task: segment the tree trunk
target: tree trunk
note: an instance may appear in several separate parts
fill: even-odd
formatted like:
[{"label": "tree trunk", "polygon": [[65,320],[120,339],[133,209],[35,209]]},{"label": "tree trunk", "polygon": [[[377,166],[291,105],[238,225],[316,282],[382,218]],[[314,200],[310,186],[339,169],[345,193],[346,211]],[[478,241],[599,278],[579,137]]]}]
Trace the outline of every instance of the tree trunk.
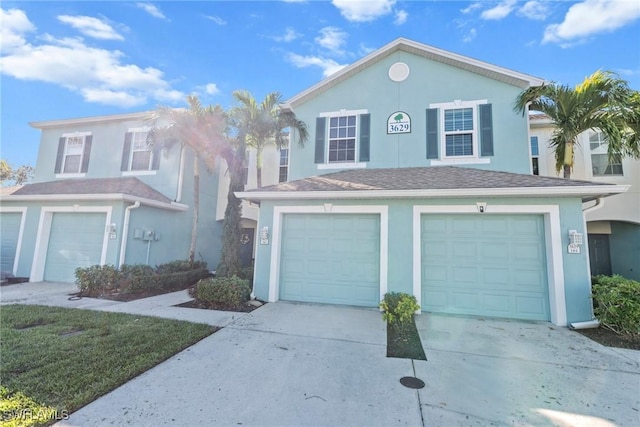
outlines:
[{"label": "tree trunk", "polygon": [[573,153],[574,141],[566,141],[564,147],[564,156],[563,163],[564,179],[570,179],[571,175],[571,170],[573,163],[574,151]]},{"label": "tree trunk", "polygon": [[200,191],[200,185],[199,162],[198,156],[194,156],[194,184],[193,207],[193,220],[192,227],[190,248],[189,253],[189,260],[192,264],[195,258],[195,254],[197,238],[198,218],[199,213]]},{"label": "tree trunk", "polygon": [[571,177],[571,165],[565,164],[563,167],[563,175],[565,179],[570,179]]},{"label": "tree trunk", "polygon": [[258,188],[262,187],[262,170],[263,156],[262,152],[263,150],[261,145],[258,145],[256,155],[257,180],[257,186]]}]

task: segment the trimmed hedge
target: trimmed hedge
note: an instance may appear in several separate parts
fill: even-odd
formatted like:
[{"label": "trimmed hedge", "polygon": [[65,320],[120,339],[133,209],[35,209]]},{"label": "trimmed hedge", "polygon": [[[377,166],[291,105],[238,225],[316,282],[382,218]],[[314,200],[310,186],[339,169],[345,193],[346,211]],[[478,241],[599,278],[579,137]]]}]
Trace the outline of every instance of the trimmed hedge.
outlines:
[{"label": "trimmed hedge", "polygon": [[210,308],[219,308],[238,309],[249,300],[251,290],[248,280],[235,276],[230,277],[212,278],[200,280],[193,291],[192,296],[200,303]]},{"label": "trimmed hedge", "polygon": [[619,334],[636,337],[640,337],[640,282],[628,279],[619,275],[607,276],[601,275],[592,278],[592,297],[594,301],[594,313],[603,326]]},{"label": "trimmed hedge", "polygon": [[98,297],[108,293],[112,293],[116,290],[121,293],[133,293],[157,290],[174,290],[184,289],[196,283],[200,280],[211,276],[204,262],[174,261],[160,265],[155,268],[147,265],[122,265],[119,270],[109,265],[102,266],[96,265],[86,268],[76,268],[76,283],[80,289],[81,295],[91,297]]}]

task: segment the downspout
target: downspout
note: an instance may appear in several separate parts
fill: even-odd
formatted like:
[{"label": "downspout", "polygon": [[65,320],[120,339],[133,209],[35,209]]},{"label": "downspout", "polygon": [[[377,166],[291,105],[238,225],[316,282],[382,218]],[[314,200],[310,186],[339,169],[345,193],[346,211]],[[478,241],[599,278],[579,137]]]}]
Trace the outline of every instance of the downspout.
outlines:
[{"label": "downspout", "polygon": [[140,207],[140,202],[136,201],[134,204],[130,205],[125,209],[125,213],[123,226],[122,233],[122,237],[118,267],[119,268],[124,264],[126,249],[126,244],[128,236],[129,223],[131,210],[136,209]]},{"label": "downspout", "polygon": [[[592,311],[592,316],[593,320],[588,321],[571,323],[570,326],[571,329],[587,329],[596,328],[600,326],[600,321],[596,319]],[[590,213],[603,207],[604,203],[604,197],[597,197],[595,205],[591,206],[587,208],[583,209],[584,229],[586,235],[587,228],[586,214]],[[587,267],[589,270],[589,277],[591,277],[590,265],[588,263]]]},{"label": "downspout", "polygon": [[181,202],[183,187],[184,172],[185,162],[185,157],[184,153],[185,147],[182,145],[180,153],[180,162],[178,175],[177,190],[175,202],[179,203]]}]

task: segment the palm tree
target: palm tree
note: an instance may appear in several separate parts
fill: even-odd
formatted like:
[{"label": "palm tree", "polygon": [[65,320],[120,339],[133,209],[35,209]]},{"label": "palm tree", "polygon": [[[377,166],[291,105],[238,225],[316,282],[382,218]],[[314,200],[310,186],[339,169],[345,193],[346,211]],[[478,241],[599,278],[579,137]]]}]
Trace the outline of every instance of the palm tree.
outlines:
[{"label": "palm tree", "polygon": [[227,125],[226,116],[221,107],[213,106],[203,107],[197,96],[187,96],[188,109],[177,109],[166,107],[160,107],[148,118],[152,126],[148,136],[150,143],[157,143],[164,147],[171,147],[178,142],[183,149],[186,145],[194,151],[194,162],[193,166],[194,182],[193,219],[189,254],[189,261],[194,262],[196,246],[199,209],[200,181],[200,161],[204,164],[210,174],[215,170],[216,160],[219,156],[230,156],[232,151],[225,133]]},{"label": "palm tree", "polygon": [[246,136],[246,145],[256,150],[257,175],[257,186],[262,187],[263,148],[267,142],[274,140],[279,150],[287,146],[288,139],[283,131],[288,128],[296,131],[298,138],[298,144],[303,145],[308,139],[308,133],[306,125],[303,121],[297,119],[296,115],[292,111],[282,109],[280,105],[282,99],[278,92],[269,93],[259,105],[254,97],[247,90],[239,90],[232,93],[240,105],[231,109],[230,115],[235,127]]},{"label": "palm tree", "polygon": [[526,113],[528,109],[542,112],[551,118],[555,125],[555,129],[550,140],[550,145],[555,153],[557,171],[563,170],[564,178],[570,178],[574,160],[574,148],[578,141],[577,136],[588,129],[598,129],[608,138],[608,154],[610,159],[619,158],[623,156],[640,157],[640,146],[638,140],[638,126],[640,115],[640,99],[637,92],[630,89],[627,82],[619,78],[616,74],[606,71],[597,71],[573,88],[566,85],[550,84],[529,88],[520,93],[516,100],[514,110]]}]

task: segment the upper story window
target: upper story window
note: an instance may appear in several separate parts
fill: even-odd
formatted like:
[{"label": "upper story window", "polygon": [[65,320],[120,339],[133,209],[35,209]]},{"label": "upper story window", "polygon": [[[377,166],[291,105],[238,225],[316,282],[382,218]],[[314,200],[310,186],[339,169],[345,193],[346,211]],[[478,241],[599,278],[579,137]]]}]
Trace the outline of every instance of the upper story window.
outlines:
[{"label": "upper story window", "polygon": [[148,128],[135,128],[129,130],[125,135],[121,165],[121,170],[126,174],[133,174],[155,173],[154,171],[158,169],[159,161],[159,150],[154,148],[147,140]]},{"label": "upper story window", "polygon": [[539,175],[539,144],[537,136],[530,136],[530,144],[532,160],[532,171],[533,175]]},{"label": "upper story window", "polygon": [[599,131],[589,131],[589,139],[591,155],[592,169],[593,176],[623,175],[622,160],[620,156],[616,156],[612,159],[609,158],[607,151],[608,147],[608,143],[606,135]]},{"label": "upper story window", "polygon": [[279,175],[279,182],[286,182],[288,179],[289,157],[289,148],[280,148]]},{"label": "upper story window", "polygon": [[370,142],[370,115],[367,110],[342,110],[335,112],[321,113],[316,120],[315,161],[319,169],[338,169],[367,167],[365,162],[369,162]]},{"label": "upper story window", "polygon": [[465,101],[457,100],[452,102],[431,104],[427,110],[427,158],[432,160],[431,165],[465,163],[489,163],[490,159],[486,157],[493,155],[492,105],[485,100]]},{"label": "upper story window", "polygon": [[54,171],[57,177],[63,177],[84,176],[88,169],[92,141],[92,137],[91,133],[85,132],[75,132],[77,133],[64,134],[59,140],[55,166]]}]

